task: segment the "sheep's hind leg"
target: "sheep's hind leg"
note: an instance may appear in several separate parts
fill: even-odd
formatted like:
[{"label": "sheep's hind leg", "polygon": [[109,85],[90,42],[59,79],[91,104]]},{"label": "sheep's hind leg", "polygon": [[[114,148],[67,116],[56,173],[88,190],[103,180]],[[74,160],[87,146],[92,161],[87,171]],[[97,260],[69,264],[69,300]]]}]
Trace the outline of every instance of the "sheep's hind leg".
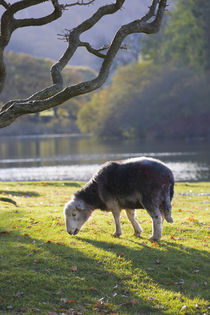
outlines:
[{"label": "sheep's hind leg", "polygon": [[127,216],[132,225],[134,229],[134,235],[138,237],[140,236],[142,232],[142,228],[141,227],[138,223],[135,218],[135,210],[131,209],[125,209]]},{"label": "sheep's hind leg", "polygon": [[150,238],[150,240],[155,241],[157,241],[161,239],[163,227],[163,222],[161,214],[159,208],[157,208],[153,211],[148,211],[148,212],[152,219],[152,234]]}]

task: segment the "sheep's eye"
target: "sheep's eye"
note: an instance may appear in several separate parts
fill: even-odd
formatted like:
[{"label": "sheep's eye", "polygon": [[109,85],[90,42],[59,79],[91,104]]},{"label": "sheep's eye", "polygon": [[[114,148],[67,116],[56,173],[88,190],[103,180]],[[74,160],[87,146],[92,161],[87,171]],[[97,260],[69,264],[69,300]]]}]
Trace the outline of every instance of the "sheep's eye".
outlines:
[{"label": "sheep's eye", "polygon": [[72,216],[75,217],[76,215],[76,213],[72,213]]}]

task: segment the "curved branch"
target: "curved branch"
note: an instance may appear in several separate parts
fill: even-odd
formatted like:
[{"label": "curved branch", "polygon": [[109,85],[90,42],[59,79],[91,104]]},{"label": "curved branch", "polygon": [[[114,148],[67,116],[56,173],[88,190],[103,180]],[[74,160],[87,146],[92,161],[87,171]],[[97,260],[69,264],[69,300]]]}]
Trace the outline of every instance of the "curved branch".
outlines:
[{"label": "curved branch", "polygon": [[159,0],[153,0],[152,4],[149,8],[149,11],[148,12],[141,20],[146,22],[151,19],[151,18],[155,16],[156,9],[159,2]]},{"label": "curved branch", "polygon": [[36,18],[22,19],[15,20],[14,25],[15,30],[16,28],[32,26],[41,26],[49,23],[59,18],[62,14],[62,12],[63,6],[59,5],[57,0],[53,0],[52,3],[54,7],[54,11],[50,14],[46,16],[40,18]]},{"label": "curved branch", "polygon": [[87,6],[93,3],[94,2],[96,1],[94,0],[89,0],[88,2],[84,2],[84,0],[80,0],[82,1],[78,1],[74,3],[70,4],[65,4],[64,7],[65,8],[71,7],[79,5],[80,6]]},{"label": "curved branch", "polygon": [[0,5],[1,5],[6,9],[8,9],[10,5],[10,4],[3,0],[0,0]]},{"label": "curved branch", "polygon": [[[54,95],[44,99],[30,100],[22,103],[18,102],[11,104],[0,113],[0,128],[4,127],[12,123],[19,116],[26,114],[39,112],[59,105],[76,96],[88,93],[99,88],[103,85],[107,78],[114,58],[121,47],[123,41],[127,35],[134,33],[145,33],[149,34],[157,32],[159,30],[163,15],[166,6],[167,0],[162,0],[158,1],[158,6],[156,15],[152,22],[148,23],[149,16],[152,16],[154,8],[154,4],[157,4],[157,0],[153,0],[153,3],[148,12],[143,18],[122,26],[116,34],[106,54],[98,75],[95,79],[64,88]],[[84,22],[72,31],[69,35],[69,45],[64,54],[56,64],[51,68],[57,71],[58,79],[63,68],[67,63],[81,43],[79,39],[79,35],[90,27],[90,24],[94,25],[103,14],[110,14],[106,12],[116,11],[124,2],[123,0],[117,0],[115,4],[102,7],[89,19]],[[46,88],[43,92],[46,92]]]},{"label": "curved branch", "polygon": [[31,6],[39,4],[45,1],[46,0],[22,0],[10,5],[9,5],[7,9],[2,16],[1,21],[1,32],[0,43],[1,47],[5,47],[8,43],[10,39],[12,33],[15,29],[15,21],[14,14],[22,10]]},{"label": "curved branch", "polygon": [[100,48],[99,50],[92,48],[92,46],[87,42],[80,42],[80,45],[78,45],[82,47],[86,47],[86,49],[91,53],[100,58],[105,58],[106,55],[101,53],[100,52]]},{"label": "curved branch", "polygon": [[94,26],[103,16],[115,13],[116,12],[122,7],[125,1],[126,0],[116,0],[116,2],[112,4],[103,6],[98,9],[95,14],[94,14],[88,19],[82,23],[77,27],[78,32],[82,33],[88,30]]},{"label": "curved branch", "polygon": [[52,13],[44,17],[36,19],[27,19],[17,20],[14,18],[14,14],[22,10],[31,6],[39,4],[44,2],[47,0],[22,0],[10,5],[9,4],[7,9],[2,16],[1,21],[1,25],[0,48],[0,93],[3,89],[6,75],[6,71],[3,57],[4,49],[8,44],[12,34],[14,30],[20,27],[30,26],[35,25],[40,25],[47,24],[59,18],[62,14],[62,7],[59,5],[58,0],[51,0],[54,10]]},{"label": "curved branch", "polygon": [[[61,72],[73,55],[79,46],[80,42],[79,38],[80,34],[90,28],[98,22],[104,15],[113,13],[121,8],[125,0],[116,0],[116,3],[109,5],[104,6],[98,9],[95,14],[94,14],[88,19],[71,31],[69,33],[66,37],[68,40],[68,47],[63,55],[57,63],[52,67],[51,72],[53,84],[55,77],[55,72],[59,79],[61,83],[62,76]],[[31,97],[24,100],[23,99],[24,103],[35,99],[40,100],[51,96],[55,94],[61,90],[62,85],[56,83],[54,85],[36,93]],[[22,0],[20,5],[29,5],[27,1],[31,3],[44,1],[46,0]],[[6,110],[13,104],[15,104],[15,101],[10,101],[3,106],[1,112]],[[58,4],[58,0],[52,0],[53,4],[57,6]],[[16,6],[15,9],[13,7],[13,11],[17,10],[18,6]],[[19,104],[21,100],[17,100],[16,104]],[[98,58],[100,54],[101,58],[103,54],[98,53]],[[4,79],[2,79],[2,87],[4,83]],[[4,65],[2,61],[0,64]]]}]

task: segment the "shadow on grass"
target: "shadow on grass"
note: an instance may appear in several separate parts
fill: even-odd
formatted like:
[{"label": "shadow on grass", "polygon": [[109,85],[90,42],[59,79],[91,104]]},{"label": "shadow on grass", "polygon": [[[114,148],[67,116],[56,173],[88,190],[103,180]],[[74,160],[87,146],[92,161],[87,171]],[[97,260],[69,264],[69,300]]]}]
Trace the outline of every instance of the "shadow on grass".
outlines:
[{"label": "shadow on grass", "polygon": [[9,195],[19,197],[39,197],[40,195],[39,193],[32,191],[18,191],[4,190],[0,190],[0,195],[2,194],[4,196]]},{"label": "shadow on grass", "polygon": [[69,182],[57,181],[55,182],[41,182],[40,181],[41,185],[47,186],[60,187],[64,186],[67,187],[75,187],[79,188],[83,186],[78,182]]},{"label": "shadow on grass", "polygon": [[113,252],[118,256],[123,256],[125,260],[131,261],[134,274],[136,269],[140,268],[144,270],[153,281],[156,284],[166,290],[170,290],[174,292],[180,292],[181,294],[191,298],[199,297],[208,300],[208,295],[209,293],[206,285],[209,274],[208,270],[209,260],[209,256],[207,252],[203,250],[196,250],[195,248],[185,247],[176,243],[163,241],[159,244],[153,244],[158,247],[145,246],[143,240],[136,241],[130,240],[130,242],[134,242],[138,247],[134,249],[120,244],[105,242],[79,237],[80,240],[87,242],[96,247],[104,250]]},{"label": "shadow on grass", "polygon": [[64,183],[64,186],[69,187],[75,187],[80,188],[84,185],[74,182],[72,183]]},{"label": "shadow on grass", "polygon": [[[116,311],[120,313],[129,314],[136,314],[142,311],[147,314],[152,312],[161,313],[152,304],[138,297],[126,286],[121,288],[121,293],[126,294],[126,298],[122,298],[119,300],[113,296],[114,288],[123,280],[114,273],[109,271],[106,266],[100,263],[93,258],[83,253],[82,249],[70,248],[61,243],[45,242],[32,238],[27,234],[22,235],[15,231],[6,233],[0,235],[1,246],[0,251],[1,260],[0,265],[0,294],[1,302],[0,311],[4,312],[8,311],[8,305],[13,312],[36,312],[36,313],[48,311],[57,312],[79,311],[85,314],[92,314],[95,312],[110,314]],[[129,302],[136,298],[135,305]],[[120,248],[114,246],[112,250],[120,250]],[[108,245],[102,242],[101,247],[105,247]],[[99,242],[93,242],[99,247]]]}]

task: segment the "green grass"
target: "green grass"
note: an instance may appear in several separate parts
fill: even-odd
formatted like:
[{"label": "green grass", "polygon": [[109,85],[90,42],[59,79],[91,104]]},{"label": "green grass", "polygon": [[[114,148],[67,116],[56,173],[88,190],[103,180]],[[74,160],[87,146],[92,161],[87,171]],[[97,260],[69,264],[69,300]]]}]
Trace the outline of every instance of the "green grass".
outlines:
[{"label": "green grass", "polygon": [[143,233],[141,238],[133,237],[133,230],[123,211],[122,224],[123,233],[120,239],[112,237],[114,226],[112,214],[99,211],[95,211],[90,219],[77,236],[69,236],[65,230],[63,214],[63,205],[82,184],[77,182],[33,182],[29,183],[0,183],[0,196],[12,198],[17,202],[18,207],[0,201],[0,312],[4,314],[12,313],[43,314],[145,314],[208,314],[209,252],[207,231],[209,222],[210,188],[210,183],[178,183],[175,188],[175,196],[173,200],[173,212],[174,224],[170,225],[165,222],[162,240],[158,243],[151,243],[148,239],[151,233],[151,219],[144,210],[138,210],[137,215],[138,221],[142,223]]}]

